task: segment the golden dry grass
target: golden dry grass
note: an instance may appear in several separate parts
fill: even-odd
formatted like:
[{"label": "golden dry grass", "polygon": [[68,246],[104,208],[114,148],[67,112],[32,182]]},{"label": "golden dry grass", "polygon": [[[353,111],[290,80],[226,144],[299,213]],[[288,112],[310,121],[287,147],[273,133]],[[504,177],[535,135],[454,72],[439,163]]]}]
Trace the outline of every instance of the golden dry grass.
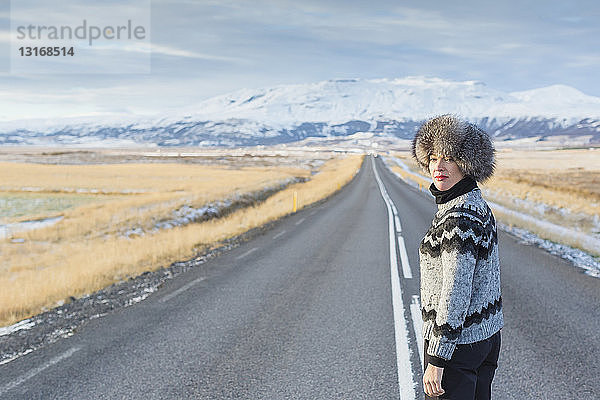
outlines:
[{"label": "golden dry grass", "polygon": [[24,188],[37,188],[39,192],[58,193],[84,189],[107,193],[116,193],[122,195],[116,201],[114,196],[99,196],[100,199],[113,198],[111,202],[101,201],[79,207],[73,211],[52,215],[64,215],[65,219],[55,226],[31,232],[26,235],[32,241],[59,241],[66,237],[89,238],[115,232],[131,226],[147,226],[156,220],[166,217],[171,211],[185,204],[199,207],[209,202],[225,198],[237,192],[245,193],[257,190],[295,176],[306,177],[310,175],[308,170],[296,168],[247,168],[233,169],[225,167],[213,167],[198,165],[172,164],[126,164],[104,165],[48,165],[3,163],[0,178],[6,190],[18,191]]},{"label": "golden dry grass", "polygon": [[[57,301],[73,296],[78,297],[102,288],[127,277],[166,266],[175,261],[191,258],[200,252],[224,240],[283,216],[291,212],[293,191],[298,193],[298,209],[328,196],[350,181],[359,168],[363,158],[356,156],[328,161],[310,181],[289,186],[256,206],[240,210],[225,217],[198,224],[192,224],[130,239],[108,234],[116,231],[115,226],[124,226],[136,222],[142,223],[152,216],[177,207],[181,201],[201,205],[210,200],[225,197],[236,191],[250,191],[290,175],[290,172],[260,170],[228,171],[219,170],[220,178],[201,180],[205,192],[191,192],[180,198],[166,194],[156,193],[122,201],[81,207],[65,214],[65,219],[55,226],[29,233],[27,242],[17,245],[3,242],[0,257],[2,264],[11,266],[0,270],[0,325],[10,324],[56,305]],[[136,187],[146,186],[149,179],[137,175],[143,183]],[[139,216],[134,212],[141,207],[147,207]],[[172,189],[178,185],[165,181],[166,186]],[[164,203],[171,201],[169,207],[161,208]],[[90,186],[99,187],[98,183],[88,182]],[[120,189],[127,187],[127,183],[121,183]]]},{"label": "golden dry grass", "polygon": [[199,182],[204,181],[214,185],[215,181],[220,178],[224,168],[208,167],[180,164],[163,164],[159,165],[143,164],[82,165],[55,165],[11,163],[0,163],[0,168],[2,175],[1,187],[6,191],[21,191],[25,188],[34,188],[38,191],[55,192],[67,192],[96,190],[100,193],[123,193],[168,192],[180,190],[192,190],[196,188]]},{"label": "golden dry grass", "polygon": [[543,171],[550,170],[563,171],[571,169],[584,169],[590,171],[600,171],[600,149],[590,149],[551,150],[529,151],[505,149],[497,153],[498,164],[499,168],[507,169],[514,168],[521,170],[534,171]]},{"label": "golden dry grass", "polygon": [[600,152],[596,150],[562,150],[558,151],[503,151],[498,153],[498,167],[495,175],[485,186],[495,193],[499,197],[507,195],[521,199],[545,204],[555,208],[563,208],[575,213],[594,215],[600,214]]}]

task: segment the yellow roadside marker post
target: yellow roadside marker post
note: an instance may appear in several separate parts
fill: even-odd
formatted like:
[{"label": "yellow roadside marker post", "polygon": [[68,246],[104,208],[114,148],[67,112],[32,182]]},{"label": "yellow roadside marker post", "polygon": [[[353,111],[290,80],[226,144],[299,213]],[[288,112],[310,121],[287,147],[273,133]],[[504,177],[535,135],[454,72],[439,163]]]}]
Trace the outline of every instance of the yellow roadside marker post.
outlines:
[{"label": "yellow roadside marker post", "polygon": [[293,196],[293,212],[295,213],[297,210],[297,191],[294,191]]}]

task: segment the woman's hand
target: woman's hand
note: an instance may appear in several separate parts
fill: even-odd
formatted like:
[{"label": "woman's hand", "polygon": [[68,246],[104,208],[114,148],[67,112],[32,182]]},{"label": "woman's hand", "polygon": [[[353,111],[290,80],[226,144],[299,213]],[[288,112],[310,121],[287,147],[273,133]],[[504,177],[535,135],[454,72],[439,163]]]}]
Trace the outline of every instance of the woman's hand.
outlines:
[{"label": "woman's hand", "polygon": [[428,396],[433,397],[439,396],[445,393],[441,386],[443,372],[445,368],[440,368],[435,366],[431,364],[428,364],[423,377],[423,383],[424,391]]}]

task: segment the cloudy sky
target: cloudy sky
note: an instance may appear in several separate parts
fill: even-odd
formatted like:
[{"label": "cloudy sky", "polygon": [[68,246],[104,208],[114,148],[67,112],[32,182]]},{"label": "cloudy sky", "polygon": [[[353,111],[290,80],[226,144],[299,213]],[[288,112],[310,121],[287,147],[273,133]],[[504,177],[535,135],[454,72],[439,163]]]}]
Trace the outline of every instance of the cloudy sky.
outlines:
[{"label": "cloudy sky", "polygon": [[[1,1],[6,4],[0,11],[0,120],[41,117],[112,113],[161,114],[191,105],[209,97],[242,88],[251,88],[343,78],[390,78],[410,76],[437,77],[452,80],[479,80],[496,89],[507,91],[526,90],[559,83],[572,86],[589,95],[600,96],[600,3],[595,0],[553,1],[543,0],[390,1],[318,0],[128,0],[101,2],[110,6],[90,12],[91,0],[80,0],[81,9],[63,7],[61,2],[32,2],[24,15],[35,15],[38,23],[52,23],[59,16],[75,27],[84,18],[104,13],[105,21],[123,19],[147,24],[151,48],[125,45],[102,54],[77,70],[48,71],[36,74],[16,67],[14,40],[16,17],[23,14],[25,0]],[[129,63],[131,58],[143,54],[147,56],[139,66]],[[100,40],[94,50],[103,46]]]}]

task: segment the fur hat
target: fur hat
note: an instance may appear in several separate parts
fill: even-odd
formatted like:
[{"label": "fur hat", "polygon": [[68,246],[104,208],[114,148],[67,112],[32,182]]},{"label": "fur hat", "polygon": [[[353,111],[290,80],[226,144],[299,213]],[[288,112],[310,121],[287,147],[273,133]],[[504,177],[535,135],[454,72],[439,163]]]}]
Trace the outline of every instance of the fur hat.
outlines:
[{"label": "fur hat", "polygon": [[425,172],[429,173],[429,159],[432,154],[452,157],[456,162],[463,173],[479,182],[483,182],[493,175],[495,167],[495,151],[492,141],[487,133],[474,125],[450,115],[442,115],[426,121],[419,129],[414,138],[412,144],[413,156]]}]

